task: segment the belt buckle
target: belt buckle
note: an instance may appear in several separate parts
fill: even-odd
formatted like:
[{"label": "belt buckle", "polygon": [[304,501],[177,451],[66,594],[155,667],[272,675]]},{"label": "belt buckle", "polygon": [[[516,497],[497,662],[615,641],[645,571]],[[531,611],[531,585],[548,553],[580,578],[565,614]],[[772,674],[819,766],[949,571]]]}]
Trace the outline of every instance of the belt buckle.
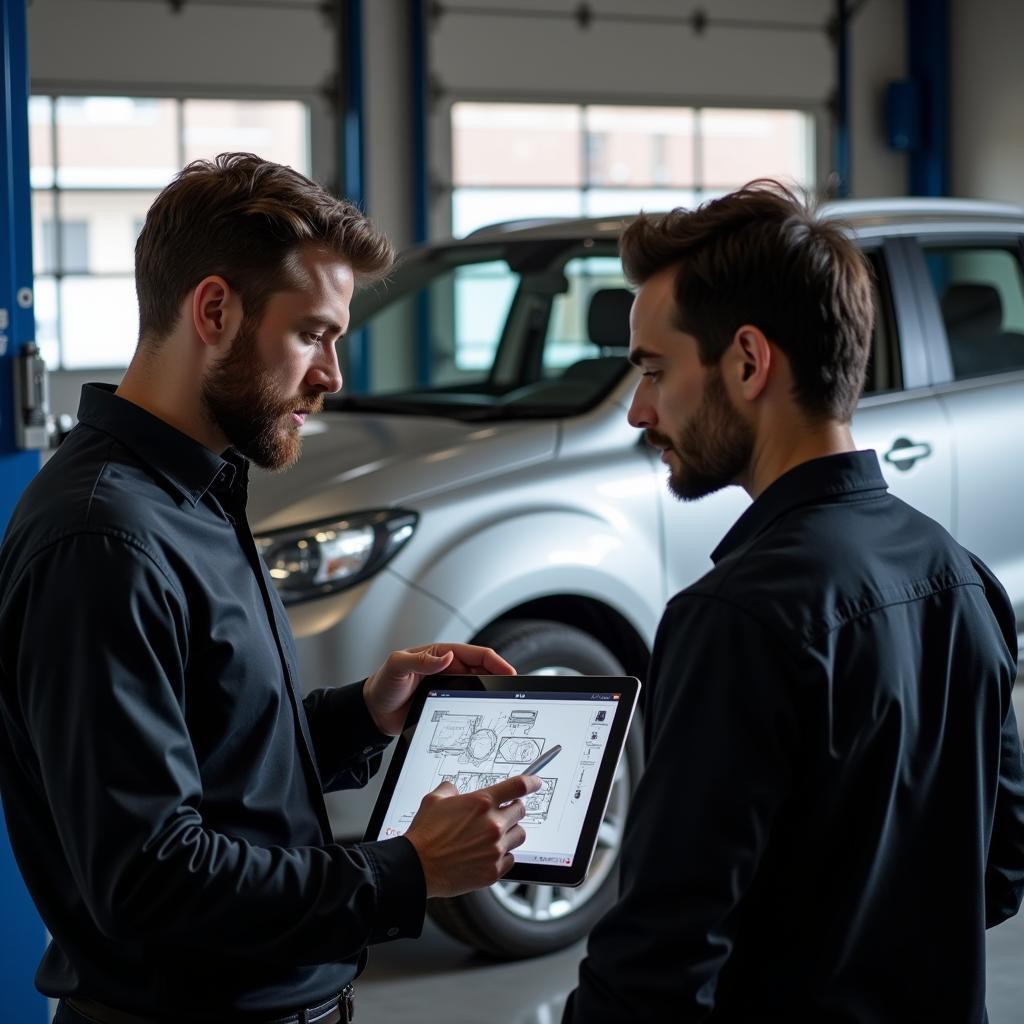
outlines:
[{"label": "belt buckle", "polygon": [[339,999],[339,1008],[342,1013],[342,1021],[346,1024],[351,1024],[354,1020],[354,990],[352,985],[348,985],[342,992]]}]

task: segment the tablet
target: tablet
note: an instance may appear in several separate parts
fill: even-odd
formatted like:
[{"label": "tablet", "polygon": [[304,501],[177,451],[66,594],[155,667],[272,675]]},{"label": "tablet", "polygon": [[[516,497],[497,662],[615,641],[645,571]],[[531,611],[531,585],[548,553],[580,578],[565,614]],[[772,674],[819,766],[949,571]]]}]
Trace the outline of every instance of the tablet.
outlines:
[{"label": "tablet", "polygon": [[537,771],[543,788],[525,798],[527,813],[522,822],[528,838],[513,853],[515,864],[505,879],[575,887],[585,880],[641,686],[635,677],[539,676],[437,676],[424,680],[417,691],[368,826],[366,840],[375,841],[402,835],[418,810],[423,796],[447,780],[463,794],[521,773],[556,746],[561,749]]}]

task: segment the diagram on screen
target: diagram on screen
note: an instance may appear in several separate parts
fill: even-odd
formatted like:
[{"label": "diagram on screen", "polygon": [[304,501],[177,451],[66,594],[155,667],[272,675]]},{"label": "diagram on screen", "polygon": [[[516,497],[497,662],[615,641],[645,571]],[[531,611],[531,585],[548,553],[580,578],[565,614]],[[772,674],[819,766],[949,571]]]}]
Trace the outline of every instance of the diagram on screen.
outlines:
[{"label": "diagram on screen", "polygon": [[[457,713],[439,709],[430,718],[435,727],[427,749],[439,762],[436,769],[441,781],[450,782],[462,794],[492,785],[521,771],[548,748],[547,738],[530,734],[538,721],[538,710],[529,708],[518,708],[489,717],[478,714]],[[557,777],[541,776],[542,788],[526,798],[526,822],[537,823],[547,819],[556,787]]]},{"label": "diagram on screen", "polygon": [[526,813],[522,821],[529,824],[537,824],[547,820],[556,787],[557,779],[545,777],[541,777],[541,789],[524,797]]},{"label": "diagram on screen", "polygon": [[541,755],[545,748],[545,742],[543,738],[532,737],[506,736],[501,739],[498,745],[494,764],[527,765]]}]

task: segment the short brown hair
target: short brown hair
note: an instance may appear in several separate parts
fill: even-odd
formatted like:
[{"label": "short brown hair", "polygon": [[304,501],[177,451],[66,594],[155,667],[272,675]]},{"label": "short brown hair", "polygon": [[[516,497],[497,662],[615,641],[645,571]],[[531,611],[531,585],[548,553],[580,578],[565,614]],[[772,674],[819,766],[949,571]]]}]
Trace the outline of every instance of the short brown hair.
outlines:
[{"label": "short brown hair", "polygon": [[755,325],[787,355],[794,376],[794,398],[810,416],[849,421],[863,386],[873,327],[873,292],[869,265],[840,223],[819,217],[815,208],[778,182],[762,178],[690,212],[680,208],[659,216],[642,215],[621,234],[620,249],[626,276],[633,284],[641,284],[666,267],[678,264],[675,291],[678,326],[696,337],[703,364],[716,365],[741,325]]},{"label": "short brown hair", "polygon": [[224,153],[211,160],[196,160],[186,166],[151,205],[135,248],[135,274],[140,313],[140,341],[156,342],[167,336],[177,323],[182,300],[203,278],[216,273],[240,293],[246,319],[259,318],[271,293],[289,288],[291,262],[300,246],[308,243],[323,246],[349,263],[358,279],[381,277],[391,267],[395,254],[390,242],[354,205],[329,194],[324,188],[292,169],[246,153]]}]

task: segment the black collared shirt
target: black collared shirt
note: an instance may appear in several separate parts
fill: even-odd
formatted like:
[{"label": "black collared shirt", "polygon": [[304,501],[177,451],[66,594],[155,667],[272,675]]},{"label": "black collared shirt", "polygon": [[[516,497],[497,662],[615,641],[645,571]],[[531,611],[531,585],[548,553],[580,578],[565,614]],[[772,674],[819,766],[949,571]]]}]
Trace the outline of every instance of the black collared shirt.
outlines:
[{"label": "black collared shirt", "polygon": [[619,902],[594,930],[565,1019],[579,1024],[779,1021],[856,1024],[931,1021],[969,1024],[984,1021],[985,929],[1016,913],[1024,890],[1024,766],[1010,694],[1016,670],[1016,628],[1009,600],[991,573],[935,523],[889,494],[873,451],[807,461],[779,478],[746,511],[714,552],[715,568],[668,603],[653,652],[645,717],[647,764],[626,824]]},{"label": "black collared shirt", "polygon": [[52,939],[37,973],[37,987],[51,997],[78,994],[126,1011],[184,1022],[269,1017],[328,999],[354,977],[366,944],[421,932],[426,887],[417,855],[406,839],[342,847],[332,841],[322,792],[365,784],[388,740],[373,725],[358,685],[299,694],[292,637],[286,616],[256,549],[245,517],[247,462],[231,450],[221,457],[100,385],[84,388],[78,425],[30,485],[15,510],[0,552],[0,786],[13,850]]}]

